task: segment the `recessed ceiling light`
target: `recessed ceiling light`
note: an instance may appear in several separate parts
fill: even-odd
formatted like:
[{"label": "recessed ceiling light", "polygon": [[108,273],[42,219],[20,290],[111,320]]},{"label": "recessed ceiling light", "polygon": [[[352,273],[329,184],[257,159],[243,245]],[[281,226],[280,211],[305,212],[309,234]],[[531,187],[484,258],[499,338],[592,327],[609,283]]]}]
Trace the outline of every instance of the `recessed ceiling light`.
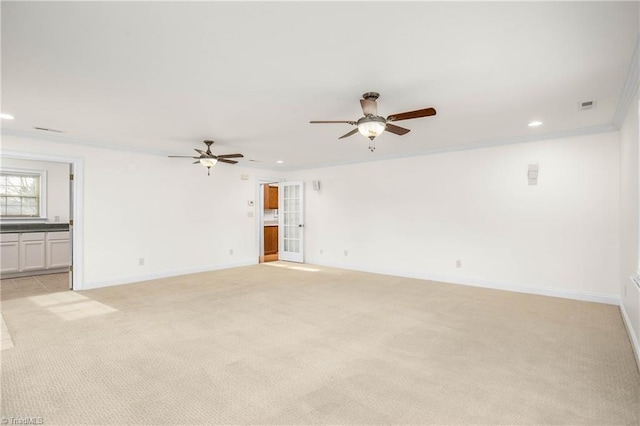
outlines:
[{"label": "recessed ceiling light", "polygon": [[528,124],[529,127],[534,127],[541,126],[543,123],[540,121],[533,121]]},{"label": "recessed ceiling light", "polygon": [[283,160],[277,160],[276,163],[281,164],[283,163]]},{"label": "recessed ceiling light", "polygon": [[11,120],[15,119],[15,117],[9,114],[4,113],[0,113],[0,119],[4,119]]}]

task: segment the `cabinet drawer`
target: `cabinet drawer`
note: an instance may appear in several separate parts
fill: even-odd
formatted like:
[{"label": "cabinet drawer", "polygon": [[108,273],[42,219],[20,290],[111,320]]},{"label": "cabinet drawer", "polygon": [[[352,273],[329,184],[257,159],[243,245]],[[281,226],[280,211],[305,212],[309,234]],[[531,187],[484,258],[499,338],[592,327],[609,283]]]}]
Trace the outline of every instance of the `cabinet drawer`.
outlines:
[{"label": "cabinet drawer", "polygon": [[15,233],[8,233],[4,234],[0,234],[0,242],[15,242],[19,241],[19,238],[20,234]]},{"label": "cabinet drawer", "polygon": [[47,240],[68,240],[69,238],[69,232],[67,231],[58,231],[56,232],[47,232]]},{"label": "cabinet drawer", "polygon": [[43,232],[34,232],[32,233],[23,233],[21,239],[22,237],[22,241],[44,241],[45,239],[45,233]]}]

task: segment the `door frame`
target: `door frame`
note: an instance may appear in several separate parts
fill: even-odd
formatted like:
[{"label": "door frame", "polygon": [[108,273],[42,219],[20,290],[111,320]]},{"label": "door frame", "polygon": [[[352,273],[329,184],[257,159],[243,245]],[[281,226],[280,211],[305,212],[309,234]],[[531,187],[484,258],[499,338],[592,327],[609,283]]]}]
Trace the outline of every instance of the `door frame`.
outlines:
[{"label": "door frame", "polygon": [[264,200],[263,194],[261,190],[262,185],[272,183],[278,183],[286,181],[281,177],[256,177],[255,184],[255,201],[254,203],[255,207],[256,245],[256,255],[257,263],[260,263],[260,259],[264,254],[263,250],[264,248],[264,241],[263,228],[264,224],[263,220]]},{"label": "door frame", "polygon": [[74,221],[71,244],[72,246],[72,263],[73,269],[71,272],[72,276],[73,290],[84,290],[83,269],[83,242],[84,218],[83,214],[84,178],[84,159],[80,157],[50,155],[46,154],[15,151],[6,151],[2,150],[0,157],[25,160],[40,161],[70,164],[73,166],[74,174],[74,178],[71,184],[73,186],[72,197],[72,211],[69,212]]}]

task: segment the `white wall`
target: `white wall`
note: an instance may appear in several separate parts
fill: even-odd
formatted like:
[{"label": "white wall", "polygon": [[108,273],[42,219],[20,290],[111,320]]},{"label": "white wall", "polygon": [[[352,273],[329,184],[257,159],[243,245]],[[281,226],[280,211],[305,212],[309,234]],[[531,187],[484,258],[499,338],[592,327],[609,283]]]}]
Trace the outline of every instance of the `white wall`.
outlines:
[{"label": "white wall", "polygon": [[[401,275],[614,302],[620,297],[619,229],[619,134],[611,133],[343,166],[289,173],[288,180],[302,179],[307,182],[306,254],[309,262]],[[86,288],[257,262],[256,218],[248,217],[248,201],[256,198],[256,177],[273,173],[238,166],[216,167],[209,178],[204,168],[177,159],[7,136],[3,136],[3,150],[84,157],[84,282]],[[539,185],[528,187],[526,174],[528,163],[540,164]],[[311,180],[321,180],[322,191],[311,191]],[[457,258],[463,261],[463,268],[455,268]],[[138,266],[138,258],[145,258],[145,266]],[[243,173],[249,174],[249,180],[240,180]]]},{"label": "white wall", "polygon": [[[255,169],[246,169],[238,165],[217,167],[207,176],[206,169],[189,161],[156,156],[8,136],[3,136],[3,150],[49,154],[55,156],[83,157],[84,161],[84,288],[128,282],[237,265],[257,263],[255,218],[247,215],[248,211],[254,211],[247,202],[255,199]],[[139,266],[139,258],[145,258],[145,266]],[[241,180],[242,173],[250,175],[248,180]]]},{"label": "white wall", "polygon": [[620,263],[621,307],[631,334],[635,338],[634,345],[640,366],[640,315],[640,290],[630,278],[638,271],[639,247],[639,220],[640,216],[639,207],[639,170],[640,163],[638,109],[640,99],[637,95],[631,106],[620,130],[621,147],[620,160],[620,187],[621,201],[620,205],[621,223],[620,242],[621,248]]},{"label": "white wall", "polygon": [[[61,163],[2,158],[1,163],[2,168],[17,168],[22,169],[47,170],[47,216],[48,222],[55,222],[55,217],[59,215],[59,222],[63,223],[69,221],[69,164]],[[14,223],[20,221],[11,221]]]},{"label": "white wall", "polygon": [[[288,179],[306,181],[306,257],[309,262],[400,275],[616,303],[619,296],[619,139],[617,133],[601,134],[440,154],[303,171],[291,174]],[[527,167],[533,163],[539,164],[539,182],[537,186],[527,186]],[[322,189],[319,193],[311,190],[311,180],[320,180]],[[462,268],[456,268],[457,259],[462,260]]]}]

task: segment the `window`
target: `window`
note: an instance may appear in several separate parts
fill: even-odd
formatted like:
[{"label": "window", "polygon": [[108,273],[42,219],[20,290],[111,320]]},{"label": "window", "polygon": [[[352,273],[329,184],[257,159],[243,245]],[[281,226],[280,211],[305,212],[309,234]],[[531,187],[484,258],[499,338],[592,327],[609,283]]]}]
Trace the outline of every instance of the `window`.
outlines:
[{"label": "window", "polygon": [[41,218],[46,217],[45,207],[46,171],[27,170],[21,171],[3,169],[0,175],[0,217],[8,219],[18,219]]}]

